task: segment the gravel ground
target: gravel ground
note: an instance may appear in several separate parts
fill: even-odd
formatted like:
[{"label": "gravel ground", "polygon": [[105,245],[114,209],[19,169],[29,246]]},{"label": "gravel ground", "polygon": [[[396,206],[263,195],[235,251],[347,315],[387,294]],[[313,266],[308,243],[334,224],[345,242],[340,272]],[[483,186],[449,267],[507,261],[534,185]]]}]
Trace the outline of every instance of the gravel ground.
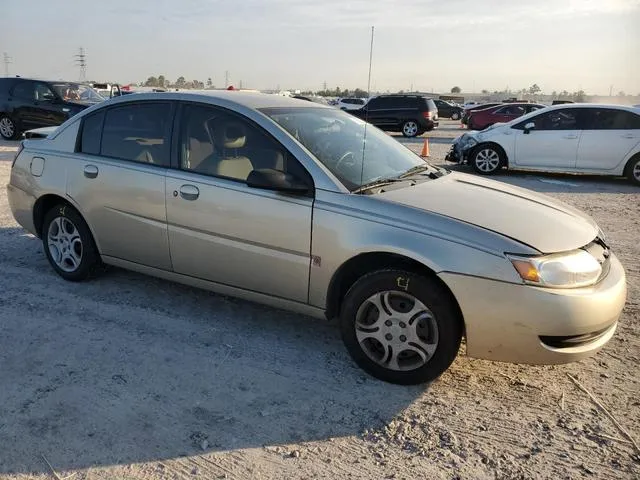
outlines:
[{"label": "gravel ground", "polygon": [[[604,229],[628,273],[629,297],[617,334],[600,354],[579,363],[560,366],[511,365],[471,359],[462,353],[440,380],[426,387],[400,387],[382,383],[363,374],[347,356],[335,325],[116,269],[89,283],[74,284],[61,281],[47,264],[39,241],[19,228],[10,214],[4,189],[0,197],[0,479],[54,479],[47,460],[61,478],[74,473],[73,479],[300,478],[393,478],[397,479],[568,478],[618,479],[640,477],[640,454],[598,406],[566,376],[574,375],[636,440],[640,431],[640,380],[637,369],[640,358],[640,190],[618,179],[510,173],[496,179],[549,194],[590,213]],[[451,139],[460,132],[454,122],[444,122],[440,130],[429,133],[431,161],[441,165]],[[16,142],[0,142],[0,183],[7,183]],[[419,152],[424,139],[399,140]]]}]

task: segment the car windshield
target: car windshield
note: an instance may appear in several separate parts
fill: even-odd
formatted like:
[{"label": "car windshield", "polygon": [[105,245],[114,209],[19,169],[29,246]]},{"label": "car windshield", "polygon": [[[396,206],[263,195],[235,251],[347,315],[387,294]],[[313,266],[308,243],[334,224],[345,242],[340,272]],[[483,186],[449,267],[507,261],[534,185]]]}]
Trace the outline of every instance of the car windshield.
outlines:
[{"label": "car windshield", "polygon": [[92,88],[86,85],[75,83],[63,82],[65,83],[54,83],[52,86],[58,95],[65,101],[79,101],[97,103],[107,100]]},{"label": "car windshield", "polygon": [[435,173],[439,170],[431,166],[416,154],[377,128],[345,112],[335,109],[313,108],[274,108],[261,110],[279,124],[302,144],[323,164],[351,191],[369,183],[399,178],[409,171],[416,171],[421,165],[428,171]]}]

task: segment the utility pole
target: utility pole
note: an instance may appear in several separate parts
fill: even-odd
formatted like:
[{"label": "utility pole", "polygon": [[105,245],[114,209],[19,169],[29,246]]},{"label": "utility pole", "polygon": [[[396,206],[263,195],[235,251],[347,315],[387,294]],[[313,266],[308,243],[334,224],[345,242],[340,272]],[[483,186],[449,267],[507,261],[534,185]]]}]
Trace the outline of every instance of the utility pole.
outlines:
[{"label": "utility pole", "polygon": [[79,47],[79,53],[74,56],[76,65],[79,66],[80,70],[79,79],[81,82],[86,81],[86,68],[87,64],[86,59],[87,56],[83,47]]},{"label": "utility pole", "polygon": [[226,89],[229,85],[229,70],[225,71],[225,87]]},{"label": "utility pole", "polygon": [[610,85],[609,95],[611,98],[613,90],[613,85]]},{"label": "utility pole", "polygon": [[9,64],[12,63],[11,58],[6,51],[3,54],[3,59],[5,75],[7,78],[9,75]]},{"label": "utility pole", "polygon": [[325,91],[326,93],[327,89],[327,84],[326,79],[323,83],[323,91]]},{"label": "utility pole", "polygon": [[242,80],[239,80],[239,89],[242,89],[243,88],[243,84]]}]

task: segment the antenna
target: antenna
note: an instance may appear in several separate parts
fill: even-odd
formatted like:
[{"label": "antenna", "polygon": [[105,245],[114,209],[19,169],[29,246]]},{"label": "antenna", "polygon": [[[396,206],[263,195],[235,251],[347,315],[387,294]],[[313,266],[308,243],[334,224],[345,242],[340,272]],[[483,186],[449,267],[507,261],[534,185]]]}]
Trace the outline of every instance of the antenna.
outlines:
[{"label": "antenna", "polygon": [[80,67],[79,81],[83,82],[86,81],[86,68],[87,64],[86,59],[87,56],[83,47],[79,47],[79,53],[74,56],[76,60],[75,61],[76,65]]},{"label": "antenna", "polygon": [[[367,92],[367,96],[370,100],[371,87],[372,56],[374,37],[374,25],[371,28],[371,38],[370,47],[369,66],[368,75]],[[361,173],[360,184],[362,185],[363,181],[364,167],[366,144],[366,139],[368,120],[368,108],[365,113],[365,123],[363,135],[363,147],[362,152]]]},{"label": "antenna", "polygon": [[6,51],[3,54],[3,59],[5,75],[7,78],[9,75],[9,64],[11,64],[12,63],[11,58]]}]

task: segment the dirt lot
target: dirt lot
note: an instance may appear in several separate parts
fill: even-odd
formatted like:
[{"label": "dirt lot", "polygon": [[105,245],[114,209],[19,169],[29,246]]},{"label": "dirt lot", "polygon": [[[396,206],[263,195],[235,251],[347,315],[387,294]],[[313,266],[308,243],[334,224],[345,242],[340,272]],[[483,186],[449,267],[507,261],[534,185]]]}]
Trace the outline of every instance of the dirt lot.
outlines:
[{"label": "dirt lot", "polygon": [[[45,458],[61,478],[74,474],[73,479],[348,478],[394,479],[569,478],[618,479],[640,477],[640,454],[596,404],[567,377],[572,374],[606,407],[638,442],[640,433],[640,190],[618,179],[510,173],[497,179],[547,193],[586,211],[600,223],[628,273],[629,297],[616,336],[598,356],[576,364],[548,367],[501,364],[460,356],[443,378],[426,387],[399,387],[379,382],[363,374],[347,356],[334,325],[115,269],[90,283],[74,284],[61,281],[47,264],[39,241],[19,228],[10,214],[4,187],[0,194],[0,478],[16,479],[55,478]],[[429,134],[432,162],[441,163],[451,138],[461,132],[448,122],[440,130]],[[0,143],[0,184],[7,184],[15,142]],[[402,141],[419,150],[422,140]]]}]

